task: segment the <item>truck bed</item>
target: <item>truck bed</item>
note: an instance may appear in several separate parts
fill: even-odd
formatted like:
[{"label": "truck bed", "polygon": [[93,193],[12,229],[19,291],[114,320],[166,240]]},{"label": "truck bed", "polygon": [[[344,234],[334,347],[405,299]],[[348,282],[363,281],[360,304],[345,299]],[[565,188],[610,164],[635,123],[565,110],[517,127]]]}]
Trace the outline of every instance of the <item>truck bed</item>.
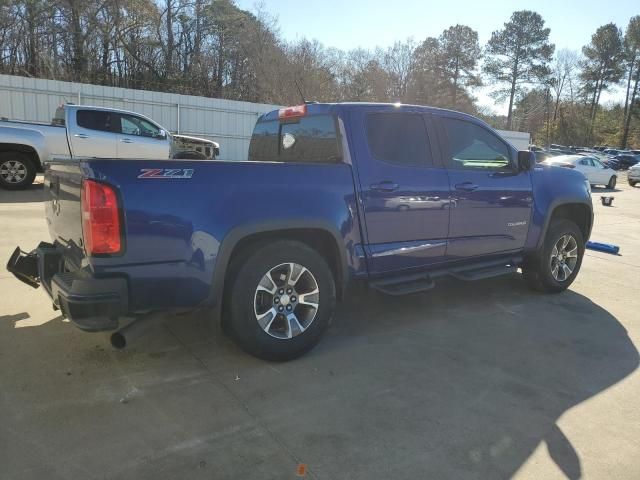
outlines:
[{"label": "truck bed", "polygon": [[50,122],[22,121],[24,120],[12,120],[5,117],[0,118],[0,126],[17,126],[21,127],[28,126],[38,126],[51,127],[64,128],[64,125],[57,125]]},{"label": "truck bed", "polygon": [[[71,270],[90,270],[95,277],[128,276],[132,311],[142,308],[172,308],[191,307],[210,300],[216,262],[225,245],[246,227],[267,229],[289,225],[311,224],[330,228],[343,243],[350,267],[356,275],[364,268],[358,263],[357,250],[361,243],[360,238],[351,166],[344,164],[323,164],[177,160],[132,160],[125,162],[107,159],[90,159],[51,163],[45,172],[46,210],[51,237],[54,243],[63,247]],[[80,200],[81,182],[86,178],[108,183],[116,188],[123,217],[125,249],[121,256],[114,257],[85,257],[82,244]]]}]

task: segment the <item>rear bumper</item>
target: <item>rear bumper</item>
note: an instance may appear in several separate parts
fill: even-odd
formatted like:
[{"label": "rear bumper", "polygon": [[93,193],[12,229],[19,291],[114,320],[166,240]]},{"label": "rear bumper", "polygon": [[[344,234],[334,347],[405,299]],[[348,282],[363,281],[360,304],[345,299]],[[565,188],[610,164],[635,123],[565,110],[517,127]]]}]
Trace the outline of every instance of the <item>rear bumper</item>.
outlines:
[{"label": "rear bumper", "polygon": [[7,270],[23,282],[35,288],[41,285],[53,300],[54,309],[58,309],[79,328],[86,331],[98,331],[113,330],[117,328],[119,317],[126,315],[128,308],[128,288],[126,278],[95,278],[84,272],[65,272],[63,256],[59,247],[43,242],[31,253],[23,253],[18,246],[7,263]]},{"label": "rear bumper", "polygon": [[628,172],[628,179],[631,180],[636,181],[640,181],[640,169],[631,170],[631,168]]}]

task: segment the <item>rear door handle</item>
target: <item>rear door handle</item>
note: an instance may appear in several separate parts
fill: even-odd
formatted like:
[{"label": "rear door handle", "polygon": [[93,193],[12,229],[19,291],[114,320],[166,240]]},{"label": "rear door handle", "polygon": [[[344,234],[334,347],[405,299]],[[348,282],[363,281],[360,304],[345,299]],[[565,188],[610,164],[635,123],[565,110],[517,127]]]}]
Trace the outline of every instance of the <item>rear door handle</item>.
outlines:
[{"label": "rear door handle", "polygon": [[86,139],[90,137],[89,136],[85,134],[74,134],[74,138],[75,137],[82,139]]},{"label": "rear door handle", "polygon": [[479,186],[470,182],[462,182],[464,183],[456,184],[455,186],[456,190],[468,191],[468,192],[476,190]]},{"label": "rear door handle", "polygon": [[384,181],[377,184],[374,184],[370,185],[370,189],[376,191],[387,192],[391,192],[397,190],[400,186],[396,183],[391,182],[393,181]]},{"label": "rear door handle", "polygon": [[121,138],[120,142],[125,143],[133,143],[133,140],[126,138],[122,139]]}]

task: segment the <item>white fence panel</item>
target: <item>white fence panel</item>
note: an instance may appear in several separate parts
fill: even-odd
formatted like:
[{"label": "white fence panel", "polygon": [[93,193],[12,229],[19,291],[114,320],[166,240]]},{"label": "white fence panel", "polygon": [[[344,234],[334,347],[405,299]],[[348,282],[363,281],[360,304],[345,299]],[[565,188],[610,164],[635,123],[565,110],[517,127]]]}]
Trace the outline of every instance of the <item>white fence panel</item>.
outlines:
[{"label": "white fence panel", "polygon": [[4,75],[0,75],[0,117],[28,121],[49,122],[53,118],[56,108],[61,104],[67,102],[78,104],[101,106],[129,110],[148,116],[172,132],[212,139],[220,144],[221,154],[219,158],[225,160],[240,160],[246,158],[251,134],[257,118],[260,114],[279,108],[275,105],[270,105],[159,92],[86,84]]}]

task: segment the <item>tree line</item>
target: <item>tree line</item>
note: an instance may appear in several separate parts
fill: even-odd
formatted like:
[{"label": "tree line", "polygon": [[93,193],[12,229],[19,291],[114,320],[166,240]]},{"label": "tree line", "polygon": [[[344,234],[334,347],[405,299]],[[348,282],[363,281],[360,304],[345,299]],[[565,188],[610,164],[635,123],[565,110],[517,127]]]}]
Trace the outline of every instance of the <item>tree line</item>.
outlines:
[{"label": "tree line", "polygon": [[[466,25],[452,25],[436,37],[398,42],[387,48],[342,50],[326,47],[314,40],[283,41],[276,20],[263,9],[248,12],[237,7],[232,0],[0,0],[0,73],[276,104],[299,103],[301,91],[306,99],[322,101],[365,101],[414,103],[454,109],[479,115],[495,127],[533,132],[536,143],[640,145],[640,16],[633,16],[623,30],[611,22],[598,28],[581,52],[556,48],[549,40],[550,30],[538,13],[526,10],[514,12],[501,28],[493,32],[486,46],[479,43],[477,31]],[[508,104],[507,115],[499,116],[480,106],[474,94],[482,85],[490,85],[494,99]],[[626,93],[623,104],[602,104],[602,94],[619,85]]]}]

